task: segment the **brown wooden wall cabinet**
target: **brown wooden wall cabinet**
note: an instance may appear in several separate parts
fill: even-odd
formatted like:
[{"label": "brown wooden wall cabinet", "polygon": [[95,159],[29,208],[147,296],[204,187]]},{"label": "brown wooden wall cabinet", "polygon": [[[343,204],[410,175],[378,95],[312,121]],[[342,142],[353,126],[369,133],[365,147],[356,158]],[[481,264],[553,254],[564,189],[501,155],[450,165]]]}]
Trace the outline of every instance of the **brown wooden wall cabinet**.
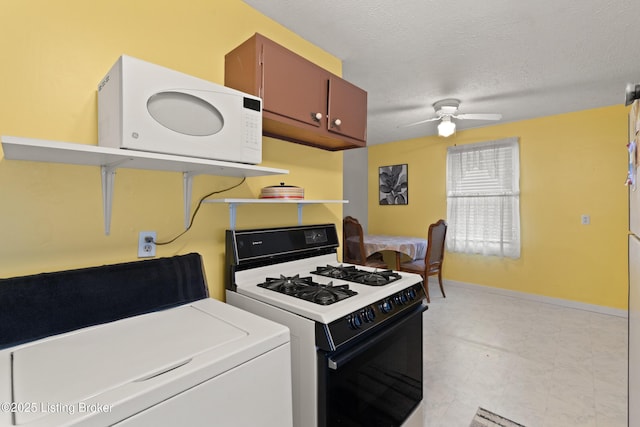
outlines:
[{"label": "brown wooden wall cabinet", "polygon": [[367,104],[367,93],[361,89],[261,35],[257,33],[225,56],[225,85],[263,98],[263,134],[269,136],[329,150],[340,150],[366,146]]}]

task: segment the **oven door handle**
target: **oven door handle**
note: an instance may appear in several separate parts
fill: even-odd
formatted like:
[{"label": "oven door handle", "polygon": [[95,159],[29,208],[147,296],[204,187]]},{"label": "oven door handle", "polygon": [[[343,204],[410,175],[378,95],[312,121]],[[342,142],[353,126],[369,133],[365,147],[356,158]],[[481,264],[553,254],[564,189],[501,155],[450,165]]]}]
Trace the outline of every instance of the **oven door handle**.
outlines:
[{"label": "oven door handle", "polygon": [[386,338],[395,332],[400,328],[404,327],[405,323],[411,318],[416,315],[421,315],[428,307],[424,302],[420,305],[418,305],[409,313],[389,327],[383,328],[382,332],[376,335],[372,338],[368,340],[362,345],[357,345],[334,356],[327,358],[327,365],[329,369],[336,370],[340,369],[345,364],[365,352],[370,348]]}]

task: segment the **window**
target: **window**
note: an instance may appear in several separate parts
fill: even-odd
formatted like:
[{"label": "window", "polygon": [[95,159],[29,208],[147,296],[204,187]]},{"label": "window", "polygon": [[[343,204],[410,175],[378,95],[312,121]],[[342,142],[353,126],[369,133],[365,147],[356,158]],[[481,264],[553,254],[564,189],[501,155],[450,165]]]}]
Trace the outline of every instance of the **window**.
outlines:
[{"label": "window", "polygon": [[448,222],[447,241],[447,250],[457,252],[520,258],[519,178],[519,149],[517,137],[495,141],[450,147],[447,153],[447,218]]}]

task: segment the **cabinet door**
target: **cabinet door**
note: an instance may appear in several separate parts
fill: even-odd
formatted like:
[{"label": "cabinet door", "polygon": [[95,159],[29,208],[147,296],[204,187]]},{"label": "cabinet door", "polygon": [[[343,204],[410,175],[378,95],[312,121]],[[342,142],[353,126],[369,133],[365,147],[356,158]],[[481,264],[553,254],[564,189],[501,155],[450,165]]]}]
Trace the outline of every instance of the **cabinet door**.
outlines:
[{"label": "cabinet door", "polygon": [[328,73],[314,64],[301,57],[274,43],[265,42],[262,47],[262,70],[263,76],[261,94],[264,102],[263,109],[267,111],[317,127],[326,122],[326,98],[328,79]]},{"label": "cabinet door", "polygon": [[348,82],[335,76],[331,76],[329,82],[328,116],[327,129],[331,132],[336,133],[363,141],[366,141],[367,114],[367,92]]}]

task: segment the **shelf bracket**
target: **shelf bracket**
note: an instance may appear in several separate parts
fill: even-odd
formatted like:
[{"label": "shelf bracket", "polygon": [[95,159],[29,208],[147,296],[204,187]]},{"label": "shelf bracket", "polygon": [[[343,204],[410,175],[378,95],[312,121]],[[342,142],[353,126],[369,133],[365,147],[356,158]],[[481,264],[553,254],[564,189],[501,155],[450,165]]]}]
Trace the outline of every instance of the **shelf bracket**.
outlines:
[{"label": "shelf bracket", "polygon": [[236,225],[237,209],[237,204],[233,203],[229,203],[230,223],[230,228],[231,230],[235,230]]},{"label": "shelf bracket", "polygon": [[185,231],[189,227],[191,220],[190,216],[192,193],[193,177],[198,173],[190,172],[183,172],[183,187],[184,209],[184,223]]},{"label": "shelf bracket", "polygon": [[303,210],[303,206],[305,206],[301,203],[299,203],[297,204],[298,218],[298,225],[302,225]]},{"label": "shelf bracket", "polygon": [[103,211],[105,235],[109,235],[110,233],[111,214],[112,210],[113,190],[114,181],[117,165],[102,165],[101,168],[102,190],[103,204]]},{"label": "shelf bracket", "polygon": [[111,215],[112,211],[113,193],[114,181],[116,170],[119,166],[131,159],[126,158],[109,164],[101,165],[102,192],[103,200],[103,211],[104,221],[105,235],[109,235],[110,231]]}]

